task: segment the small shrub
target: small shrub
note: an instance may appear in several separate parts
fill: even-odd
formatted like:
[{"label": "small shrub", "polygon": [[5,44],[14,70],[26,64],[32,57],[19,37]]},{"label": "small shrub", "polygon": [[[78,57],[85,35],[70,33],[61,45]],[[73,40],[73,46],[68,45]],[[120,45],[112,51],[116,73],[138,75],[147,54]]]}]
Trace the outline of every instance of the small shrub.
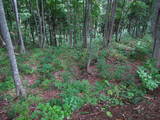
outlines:
[{"label": "small shrub", "polygon": [[53,86],[54,79],[44,79],[41,83],[40,87],[45,88],[46,89],[51,87],[52,86]]},{"label": "small shrub", "polygon": [[73,76],[71,72],[62,72],[62,74],[61,74],[63,79],[65,82],[69,82],[70,80],[70,82],[74,80],[72,80],[73,78]]},{"label": "small shrub", "polygon": [[152,74],[146,72],[146,69],[143,67],[139,67],[137,72],[142,81],[143,85],[146,89],[152,90],[156,89],[159,85],[160,82],[153,78]]},{"label": "small shrub", "polygon": [[51,64],[43,64],[39,70],[39,72],[43,74],[47,74],[53,71],[54,69],[53,65]]},{"label": "small shrub", "polygon": [[131,52],[130,53],[130,57],[134,59],[137,59],[144,60],[145,57],[149,54],[150,50],[151,49],[147,49],[149,48],[146,43],[147,42],[139,41],[136,43],[135,49]]},{"label": "small shrub", "polygon": [[21,73],[26,74],[31,74],[35,72],[33,68],[27,64],[18,64],[19,69]]},{"label": "small shrub", "polygon": [[39,105],[38,103],[37,109],[32,113],[31,117],[32,119],[47,120],[63,120],[65,116],[64,117],[64,112],[60,106],[50,106],[50,104],[49,103],[45,103],[45,104],[40,103]]},{"label": "small shrub", "polygon": [[22,99],[15,103],[10,106],[10,110],[8,111],[8,115],[10,119],[12,119],[16,118],[16,120],[28,120],[32,119],[30,117],[30,107],[33,105],[37,104],[42,101],[42,98],[37,96],[31,96],[30,94],[26,100]]},{"label": "small shrub", "polygon": [[0,82],[0,93],[2,93],[3,95],[4,91],[5,91],[9,90],[15,87],[14,84],[13,80],[11,75],[9,76],[2,82]]},{"label": "small shrub", "polygon": [[96,67],[98,68],[99,74],[102,78],[107,79],[109,79],[110,81],[111,77],[109,70],[110,71],[109,69],[113,68],[112,67],[112,66],[106,63],[106,59],[104,57],[100,57],[98,60]]},{"label": "small shrub", "polygon": [[160,69],[156,68],[156,64],[154,60],[147,60],[147,61],[144,66],[139,67],[137,71],[138,74],[142,81],[142,83],[144,87],[145,88],[150,90],[154,90],[155,89],[159,86],[160,82],[160,77],[159,70]]}]

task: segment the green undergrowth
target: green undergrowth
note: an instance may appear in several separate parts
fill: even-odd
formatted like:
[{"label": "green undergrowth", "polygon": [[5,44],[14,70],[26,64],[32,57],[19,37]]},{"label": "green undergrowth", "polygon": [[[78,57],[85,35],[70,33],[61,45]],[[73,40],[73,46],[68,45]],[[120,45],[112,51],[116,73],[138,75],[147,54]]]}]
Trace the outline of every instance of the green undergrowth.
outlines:
[{"label": "green undergrowth", "polygon": [[[47,90],[52,90],[59,91],[59,94],[54,98],[47,100],[43,98],[37,93],[30,93],[26,99],[11,100],[10,102],[11,104],[7,107],[9,119],[24,120],[30,120],[34,119],[45,120],[62,120],[65,118],[70,118],[74,111],[80,109],[83,105],[88,104],[92,104],[96,105],[102,102],[108,103],[101,109],[107,112],[109,107],[112,106],[128,104],[135,104],[143,100],[144,100],[144,95],[150,90],[156,89],[159,85],[159,72],[155,65],[152,61],[146,62],[145,60],[144,58],[150,56],[150,48],[151,42],[149,36],[142,39],[130,40],[134,38],[127,37],[118,43],[112,43],[113,46],[108,50],[104,49],[100,50],[98,46],[94,46],[89,52],[87,49],[78,48],[60,47],[53,47],[41,49],[39,48],[33,49],[27,52],[27,54],[23,55],[18,54],[16,55],[18,63],[19,71],[25,87],[27,87],[29,90],[40,89],[44,91]],[[4,93],[14,88],[13,80],[11,76],[10,68],[8,58],[5,50],[0,50],[0,70],[0,77],[3,77],[3,79],[0,83],[0,93]],[[89,59],[94,60],[94,62],[90,65],[95,65],[98,71],[97,77],[102,80],[96,82],[94,85],[90,84],[90,81],[81,79],[77,79],[75,66],[77,67],[85,72],[84,69],[86,66]],[[147,63],[137,68],[137,73],[133,74],[129,72],[133,70],[129,64],[133,61],[137,60]],[[28,86],[23,78],[27,76],[37,75],[36,76],[35,84]],[[137,77],[141,80],[139,85],[135,83]],[[56,79],[55,73],[59,73],[60,80]],[[7,95],[3,94],[0,98],[5,99]],[[107,62],[110,58],[111,63]]]},{"label": "green undergrowth", "polygon": [[155,60],[150,59],[152,60],[147,60],[143,66],[139,66],[137,72],[142,82],[142,87],[148,90],[152,90],[152,91],[159,87],[160,83],[160,77],[159,70],[156,66]]},{"label": "green undergrowth", "polygon": [[8,57],[5,53],[6,51],[4,49],[0,49],[0,95],[5,93],[3,92],[11,89],[14,88],[12,76],[12,74],[10,70],[10,67]]},{"label": "green undergrowth", "polygon": [[[63,81],[55,80],[53,84],[55,88],[54,89],[61,91],[58,98],[53,98],[48,101],[46,101],[42,98],[33,96],[29,96],[26,100],[21,100],[11,105],[9,113],[8,113],[11,118],[16,118],[18,120],[41,119],[40,120],[46,119],[47,120],[53,119],[51,120],[62,120],[65,118],[70,118],[71,114],[76,110],[80,108],[85,104],[92,104],[96,105],[97,104],[101,101],[105,101],[108,103],[106,107],[105,105],[104,107],[106,111],[109,106],[121,105],[125,104],[125,102],[137,103],[143,99],[144,91],[138,87],[132,82],[127,81],[119,85],[115,85],[110,83],[106,80],[99,82],[98,82],[94,85],[90,85],[90,83],[86,80],[80,80],[82,81],[76,80],[72,81],[68,80],[64,82]],[[33,107],[33,112],[31,112]]]}]

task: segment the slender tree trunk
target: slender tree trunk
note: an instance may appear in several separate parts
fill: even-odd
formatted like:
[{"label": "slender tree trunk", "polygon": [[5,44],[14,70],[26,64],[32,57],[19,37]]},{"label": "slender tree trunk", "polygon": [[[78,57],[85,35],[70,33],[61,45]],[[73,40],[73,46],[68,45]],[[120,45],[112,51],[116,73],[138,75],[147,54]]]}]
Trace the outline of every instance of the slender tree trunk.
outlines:
[{"label": "slender tree trunk", "polygon": [[106,12],[106,16],[107,18],[106,19],[104,31],[104,47],[109,47],[109,44],[112,39],[113,31],[114,24],[115,20],[116,6],[117,3],[116,0],[108,0],[108,6]]},{"label": "slender tree trunk", "polygon": [[57,44],[56,31],[56,27],[54,23],[54,26],[52,28],[52,42],[53,40],[52,45],[56,47],[58,44]]},{"label": "slender tree trunk", "polygon": [[155,16],[153,22],[153,37],[154,41],[153,52],[153,57],[156,59],[157,63],[157,67],[160,67],[160,1],[158,0],[156,0],[155,5],[155,10],[154,14]]},{"label": "slender tree trunk", "polygon": [[42,18],[40,14],[39,4],[39,0],[36,0],[37,13],[39,21],[39,41],[40,39],[39,43],[39,47],[42,47],[43,39],[43,27]]},{"label": "slender tree trunk", "polygon": [[119,23],[117,25],[116,36],[115,41],[118,42],[119,42],[121,38],[120,39],[121,33],[121,32],[123,25],[122,23],[125,21],[123,21],[124,19],[123,18],[127,15],[128,11],[127,13],[128,9],[125,13],[125,8],[126,0],[123,0],[123,5],[120,18]]},{"label": "slender tree trunk", "polygon": [[43,40],[41,42],[41,47],[44,48],[45,46],[46,41],[46,37],[45,32],[46,32],[45,27],[45,22],[44,9],[44,2],[45,1],[41,0],[41,8],[42,8],[41,13],[42,15],[41,16],[42,20],[41,18],[42,22],[42,28]]},{"label": "slender tree trunk", "polygon": [[86,69],[87,73],[91,74],[90,68],[90,64],[92,59],[92,55],[91,51],[92,53],[91,48],[91,33],[90,33],[92,28],[91,27],[91,21],[92,23],[91,17],[92,3],[92,1],[90,0],[85,0],[85,6],[84,10],[85,8],[84,13],[84,19],[83,34],[83,47],[86,48],[87,48],[89,56],[88,54],[88,60],[86,65]]},{"label": "slender tree trunk", "polygon": [[72,49],[73,43],[73,33],[71,29],[69,34],[70,36],[69,35],[70,38],[70,46]]},{"label": "slender tree trunk", "polygon": [[2,0],[0,0],[0,30],[4,40],[5,40],[6,46],[8,51],[8,55],[10,60],[12,71],[15,85],[16,89],[16,92],[17,96],[21,96],[26,97],[26,92],[24,88],[23,89],[22,80],[21,82],[20,77],[18,69],[15,55],[11,39],[7,24],[7,23],[4,11]]},{"label": "slender tree trunk", "polygon": [[25,53],[25,48],[23,39],[21,30],[20,25],[19,15],[18,10],[17,4],[17,0],[13,0],[14,7],[16,18],[16,23],[19,37],[20,41],[20,45],[21,43],[20,47],[20,51],[21,53]]},{"label": "slender tree trunk", "polygon": [[85,0],[84,16],[84,20],[83,33],[83,47],[86,48],[87,48],[89,40],[90,40],[90,32],[89,34],[90,26],[90,22],[91,8],[91,0]]}]

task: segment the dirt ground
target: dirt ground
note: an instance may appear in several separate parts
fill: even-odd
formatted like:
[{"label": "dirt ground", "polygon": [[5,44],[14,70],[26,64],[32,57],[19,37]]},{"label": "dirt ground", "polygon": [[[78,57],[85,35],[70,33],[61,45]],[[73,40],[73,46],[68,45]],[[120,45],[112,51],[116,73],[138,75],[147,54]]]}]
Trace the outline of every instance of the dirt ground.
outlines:
[{"label": "dirt ground", "polygon": [[110,107],[108,111],[109,111],[112,113],[112,117],[108,117],[106,113],[101,109],[105,104],[102,103],[96,106],[90,105],[86,105],[82,107],[82,108],[75,112],[74,113],[71,120],[160,120],[160,88],[152,92],[145,96],[146,100],[137,104],[130,104],[122,106],[118,106]]},{"label": "dirt ground", "polygon": [[[74,112],[70,120],[160,120],[160,88],[151,92],[147,92],[149,93],[143,97],[146,99],[137,104],[128,104],[121,106],[119,106],[109,107],[108,110],[112,115],[109,117],[106,112],[107,111],[102,110],[107,104],[104,102],[100,103],[97,105],[85,105],[80,109]],[[97,74],[98,74],[96,69],[95,66],[91,66],[90,69],[91,74],[79,74],[81,78],[80,79],[84,78],[89,80],[90,83],[93,84],[97,81],[101,81],[99,80],[101,79],[97,78]],[[0,120],[9,120],[7,115],[7,111],[4,109],[9,103],[5,100],[1,101],[0,99]],[[54,97],[59,93],[56,91],[45,91],[43,95],[43,97],[48,99]],[[134,75],[137,69],[137,68],[141,63],[136,61],[135,63],[129,64],[131,67],[132,68],[131,71],[127,71],[130,73]],[[117,61],[113,59],[109,59],[107,62],[107,63],[115,65],[113,64]],[[55,77],[60,80],[59,73],[56,73]],[[31,79],[32,80],[31,83],[34,81]]]}]

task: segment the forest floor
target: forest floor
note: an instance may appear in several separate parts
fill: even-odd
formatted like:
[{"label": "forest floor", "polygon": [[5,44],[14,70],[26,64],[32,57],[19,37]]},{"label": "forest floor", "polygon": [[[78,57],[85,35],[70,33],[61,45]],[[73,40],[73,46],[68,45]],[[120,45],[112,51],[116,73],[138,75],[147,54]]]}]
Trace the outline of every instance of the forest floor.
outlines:
[{"label": "forest floor", "polygon": [[[134,49],[129,49],[131,45],[126,44],[128,46],[122,45],[114,54],[113,52],[104,59],[99,59],[102,56],[98,56],[98,59],[93,60],[88,70],[89,74],[86,70],[86,54],[85,50],[80,51],[72,49],[65,48],[47,49],[43,50],[37,49],[30,51],[27,55],[21,56],[17,56],[18,64],[21,73],[22,79],[26,87],[29,94],[33,96],[38,96],[44,100],[37,100],[32,96],[28,101],[30,102],[23,102],[18,98],[15,95],[13,84],[10,80],[5,83],[4,80],[10,75],[7,71],[9,67],[8,61],[6,62],[7,57],[0,57],[0,61],[4,61],[0,63],[0,67],[1,65],[4,71],[0,71],[0,120],[9,120],[16,119],[22,114],[19,112],[25,111],[23,115],[26,117],[17,120],[29,120],[32,118],[28,118],[24,115],[29,115],[35,111],[38,103],[52,103],[55,99],[65,102],[60,104],[63,104],[67,101],[62,101],[68,99],[70,100],[66,102],[71,102],[70,98],[75,98],[81,101],[85,101],[81,106],[77,106],[76,100],[72,103],[74,107],[76,106],[77,108],[73,111],[68,119],[73,120],[160,120],[160,87],[153,91],[148,91],[144,94],[141,95],[141,90],[143,93],[143,89],[140,88],[142,84],[140,79],[137,75],[137,70],[139,66],[142,66],[147,58],[146,56],[137,56],[140,54],[135,53]],[[131,54],[133,51],[134,59],[130,58],[128,54]],[[87,80],[91,86],[89,86],[86,82],[82,82],[83,80]],[[96,104],[92,104],[94,100],[96,99]],[[69,88],[64,88],[66,84]],[[94,91],[99,90],[98,94]],[[60,105],[55,102],[54,105]],[[22,108],[23,106],[27,107],[26,109]],[[94,89],[89,90],[92,86]],[[96,86],[98,82],[100,86]],[[92,97],[92,92],[95,93]],[[109,86],[105,85],[109,83]],[[86,84],[89,87],[85,87]],[[85,100],[89,98],[89,101]],[[37,118],[32,120],[38,120]],[[101,94],[102,100],[100,97]],[[67,99],[65,98],[67,95]],[[22,109],[24,110],[17,110]]]},{"label": "forest floor", "polygon": [[105,102],[95,106],[91,105],[86,105],[84,106],[79,110],[74,113],[72,117],[72,120],[160,120],[160,93],[160,89],[156,89],[158,90],[154,91],[154,94],[150,94],[146,95],[147,100],[139,103],[137,104],[130,104],[122,106],[118,106],[110,107],[109,110],[112,114],[112,117],[109,117],[105,114],[107,113],[101,110],[101,109],[105,104]]},{"label": "forest floor", "polygon": [[[108,112],[109,110],[112,114],[112,117],[109,117],[104,110],[101,109],[106,106],[107,102],[102,102],[96,105],[86,104],[78,110],[75,111],[72,115],[71,120],[160,120],[160,88],[159,88],[155,90],[151,92],[150,92],[143,97],[146,99],[137,104],[127,103],[124,105],[123,106],[119,105],[109,107]],[[91,66],[90,67],[91,74],[89,74],[83,70],[83,71],[80,75],[80,71],[77,70],[76,73],[78,75],[79,79],[85,79],[89,80],[90,83],[94,85],[97,81],[101,81],[101,78],[98,77],[98,75],[95,65]],[[3,110],[3,107],[5,107],[10,104],[6,101],[8,100],[3,100],[5,101],[0,101],[0,114],[1,118],[0,120],[9,120],[7,116],[7,111]],[[50,99],[57,96],[59,94],[58,91],[52,90],[54,91],[46,91],[41,93],[41,96],[46,99]],[[139,66],[141,63],[138,61],[130,63],[129,65],[131,66],[131,71],[127,71],[132,74],[136,74],[137,66]],[[36,77],[35,75],[31,76],[26,76],[29,78],[30,82],[28,83],[33,84],[35,83]],[[60,74],[64,71],[60,71],[55,73],[54,74],[57,80],[59,80],[61,79]],[[110,58],[106,61],[110,64],[115,64],[116,62],[117,61],[113,58]],[[35,89],[31,92],[34,92],[35,94],[36,89]],[[137,80],[137,84],[139,81],[140,80]]]},{"label": "forest floor", "polygon": [[[112,114],[111,117],[108,116],[105,111],[102,110],[103,107],[106,106],[107,102],[102,102],[97,105],[86,104],[81,108],[73,113],[72,118],[71,120],[160,120],[160,88],[157,89],[148,93],[143,97],[146,99],[137,104],[134,104],[126,102],[126,104],[122,106],[121,105],[113,106],[109,107],[108,112],[109,110]],[[138,62],[131,63],[130,65],[132,69],[129,72],[134,75],[136,74],[137,66],[139,66],[141,63],[137,61]],[[88,75],[92,78],[93,77],[96,78],[93,81],[100,80],[94,76],[93,76]],[[136,83],[138,84],[141,82],[138,80],[136,80]],[[114,63],[109,63],[112,64]],[[114,62],[116,62],[115,60]],[[91,82],[92,83],[92,79]]]}]

